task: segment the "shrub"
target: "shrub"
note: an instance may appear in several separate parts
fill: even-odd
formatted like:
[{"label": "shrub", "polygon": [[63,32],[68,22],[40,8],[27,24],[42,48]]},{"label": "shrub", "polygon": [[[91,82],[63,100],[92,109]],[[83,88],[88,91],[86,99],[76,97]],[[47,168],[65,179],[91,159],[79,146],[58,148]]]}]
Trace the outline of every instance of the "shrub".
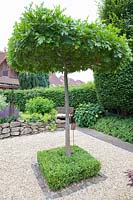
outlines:
[{"label": "shrub", "polygon": [[77,123],[80,127],[91,127],[96,123],[97,119],[101,117],[103,112],[103,110],[101,106],[97,103],[98,104],[91,103],[87,103],[89,104],[80,104],[78,108],[76,110],[74,117]]},{"label": "shrub", "polygon": [[[40,88],[25,90],[15,90],[14,93],[14,102],[16,106],[18,106],[19,110],[24,112],[25,111],[25,107],[26,101],[32,98],[40,96],[39,97],[47,98],[53,100],[55,104],[55,107],[61,107],[65,105],[64,98],[64,88],[62,87],[54,87],[52,88]],[[85,103],[90,102],[94,103],[97,102],[96,91],[95,93],[94,84],[93,86],[91,82],[91,86],[90,84],[86,84],[82,86],[70,87],[69,88],[69,96],[70,106],[74,107],[75,108],[81,103]],[[7,100],[9,103],[11,91],[7,90],[3,93],[6,95],[7,99]]]},{"label": "shrub", "polygon": [[56,115],[57,113],[55,109],[52,109],[50,113],[46,113],[43,115],[39,113],[31,113],[33,114],[27,113],[22,113],[22,111],[19,115],[20,119],[21,119],[27,122],[40,122],[47,123],[54,122],[56,118]]},{"label": "shrub", "polygon": [[122,118],[114,116],[108,116],[104,117],[100,119],[96,122],[95,126],[94,126],[96,130],[98,130],[110,135],[117,137],[123,140],[123,141],[127,141],[128,142],[133,143],[133,118]]},{"label": "shrub", "polygon": [[43,115],[42,114],[34,113],[33,114],[27,113],[20,113],[19,115],[20,119],[21,119],[27,122],[35,122],[33,123],[38,122],[43,122]]},{"label": "shrub", "polygon": [[65,187],[72,183],[77,182],[83,179],[97,175],[101,167],[100,162],[98,161],[93,157],[86,151],[77,146],[72,146],[71,149],[72,153],[70,157],[65,156],[65,147],[57,148],[49,150],[41,151],[37,153],[37,157],[38,163],[43,175],[45,178],[51,190],[55,191],[57,190]]},{"label": "shrub", "polygon": [[1,94],[0,95],[0,111],[2,111],[5,107],[6,109],[7,104],[6,101],[6,97]]},{"label": "shrub", "polygon": [[41,98],[43,97],[35,97],[35,98],[28,100],[26,104],[26,111],[32,114],[32,113],[36,113],[44,115],[46,113],[50,113],[50,112],[54,107],[54,102],[52,100]]}]

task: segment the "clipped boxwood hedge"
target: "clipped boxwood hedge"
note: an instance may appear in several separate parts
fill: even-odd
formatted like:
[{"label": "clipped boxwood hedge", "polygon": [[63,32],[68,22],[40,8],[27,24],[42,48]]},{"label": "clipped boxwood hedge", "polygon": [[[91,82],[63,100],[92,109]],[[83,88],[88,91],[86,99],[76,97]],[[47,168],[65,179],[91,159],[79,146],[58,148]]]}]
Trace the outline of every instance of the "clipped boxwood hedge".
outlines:
[{"label": "clipped boxwood hedge", "polygon": [[88,153],[88,152],[77,146],[71,146],[71,151],[72,153],[70,157],[65,156],[65,147],[61,147],[49,150],[40,151],[37,153],[37,157],[38,163],[43,175],[45,178],[51,190],[55,191],[65,187],[71,184],[72,183],[97,175],[101,167],[101,165],[99,161],[98,161]]},{"label": "clipped boxwood hedge", "polygon": [[103,105],[105,109],[107,109],[112,112],[119,114],[126,115],[132,113],[133,113],[133,64],[131,64],[131,65],[124,68],[125,69],[118,70],[115,74],[97,73],[94,74],[95,80],[96,89],[97,95],[99,102]]},{"label": "clipped boxwood hedge", "polygon": [[[51,100],[55,103],[55,107],[57,107],[64,106],[65,102],[64,98],[64,88],[62,87],[52,87],[50,88],[40,88],[24,90],[15,90],[14,93],[14,101],[16,106],[22,111],[26,110],[25,109],[25,107],[26,101],[32,98],[39,96],[45,98],[47,98]],[[90,84],[86,84],[82,86],[70,87],[69,86],[69,90],[70,106],[71,106],[75,108],[81,103],[85,103],[92,102],[92,103],[97,102],[96,92],[95,91],[94,87],[89,85]],[[7,96],[7,101],[11,100],[10,99],[10,97],[11,91],[7,90],[3,93]]]}]

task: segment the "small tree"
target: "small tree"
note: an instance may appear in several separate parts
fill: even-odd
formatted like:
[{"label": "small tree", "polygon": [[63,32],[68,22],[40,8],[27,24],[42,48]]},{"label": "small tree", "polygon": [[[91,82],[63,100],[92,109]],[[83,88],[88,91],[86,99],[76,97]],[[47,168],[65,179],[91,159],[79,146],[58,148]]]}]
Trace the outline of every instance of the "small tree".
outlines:
[{"label": "small tree", "polygon": [[79,20],[74,20],[70,17],[65,16],[61,10],[59,6],[52,10],[43,7],[43,5],[39,6],[35,6],[35,8],[31,5],[23,14],[19,22],[15,24],[12,36],[9,41],[8,45],[8,49],[7,58],[10,65],[18,69],[16,70],[22,71],[23,70],[33,72],[44,72],[46,73],[59,71],[64,73],[65,96],[66,118],[66,128],[65,126],[66,138],[65,140],[66,144],[66,155],[70,156],[70,141],[69,118],[69,114],[68,110],[69,106],[68,89],[68,81],[67,76],[69,72],[73,72],[81,70],[86,70],[90,68],[97,71],[110,71],[115,70],[119,65],[123,66],[130,58],[130,51],[127,43],[124,36],[118,37],[117,35],[118,29],[112,27],[111,25],[107,26],[100,24],[96,23],[88,24],[87,20],[83,21]]}]

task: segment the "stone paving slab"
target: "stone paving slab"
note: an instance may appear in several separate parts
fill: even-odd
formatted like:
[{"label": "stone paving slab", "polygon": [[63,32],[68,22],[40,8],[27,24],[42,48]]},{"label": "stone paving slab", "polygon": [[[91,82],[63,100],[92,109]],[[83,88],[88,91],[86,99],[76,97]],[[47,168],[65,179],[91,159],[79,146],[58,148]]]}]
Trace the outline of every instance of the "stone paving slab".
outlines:
[{"label": "stone paving slab", "polygon": [[[25,136],[7,139],[0,141],[0,200],[40,200],[51,199],[43,191],[38,182],[38,180],[33,167],[37,162],[36,159],[36,152],[40,150],[54,148],[60,146],[64,146],[65,141],[64,132],[60,131],[61,132],[47,133],[42,133],[37,135]],[[127,185],[129,180],[128,179],[124,172],[129,169],[133,169],[133,153],[127,151],[93,137],[80,132],[81,131],[75,131],[75,144],[76,144],[90,152],[92,155],[101,161],[102,165],[101,173],[107,177],[104,181],[100,181],[96,184],[87,185],[81,188],[77,186],[77,189],[71,193],[64,192],[62,196],[59,197],[55,192],[55,198],[62,200],[127,200],[133,200],[133,188]]]},{"label": "stone paving slab", "polygon": [[78,127],[78,129],[79,131],[89,135],[96,138],[109,143],[114,145],[115,146],[119,147],[133,153],[133,144],[126,142],[125,142],[120,139],[116,137],[114,137],[110,135],[105,134],[101,132],[97,131],[93,129],[86,128],[82,128]]}]

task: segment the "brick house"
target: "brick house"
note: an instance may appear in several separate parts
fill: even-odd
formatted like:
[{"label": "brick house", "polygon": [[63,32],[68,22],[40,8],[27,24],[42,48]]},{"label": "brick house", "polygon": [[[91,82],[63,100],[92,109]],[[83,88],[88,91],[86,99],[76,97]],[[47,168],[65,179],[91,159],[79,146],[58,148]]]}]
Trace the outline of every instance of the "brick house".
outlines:
[{"label": "brick house", "polygon": [[6,61],[6,52],[1,52],[0,50],[0,89],[14,89],[19,87],[18,74],[14,69],[10,68]]}]

